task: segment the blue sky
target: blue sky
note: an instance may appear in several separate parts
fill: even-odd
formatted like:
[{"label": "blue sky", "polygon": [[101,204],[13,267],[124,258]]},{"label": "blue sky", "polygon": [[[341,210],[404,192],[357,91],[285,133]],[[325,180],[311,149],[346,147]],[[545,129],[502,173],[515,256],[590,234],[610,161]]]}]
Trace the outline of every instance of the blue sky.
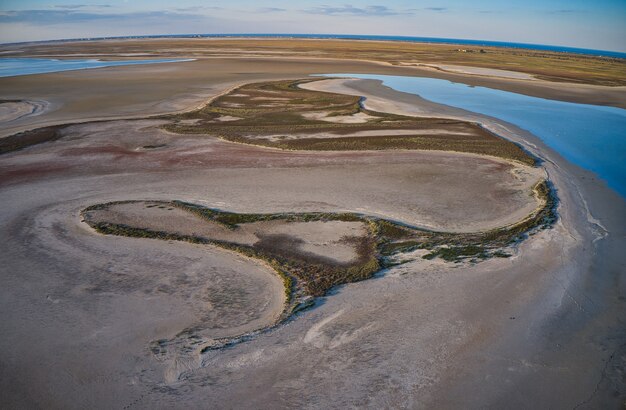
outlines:
[{"label": "blue sky", "polygon": [[85,37],[163,34],[219,33],[262,33],[367,34],[439,37],[522,42],[612,50],[626,52],[626,0],[465,0],[432,1],[424,0],[372,0],[337,2],[318,0],[279,0],[275,1],[251,0],[216,0],[212,1],[182,0],[172,1],[148,0],[0,0],[0,42],[7,42]]}]

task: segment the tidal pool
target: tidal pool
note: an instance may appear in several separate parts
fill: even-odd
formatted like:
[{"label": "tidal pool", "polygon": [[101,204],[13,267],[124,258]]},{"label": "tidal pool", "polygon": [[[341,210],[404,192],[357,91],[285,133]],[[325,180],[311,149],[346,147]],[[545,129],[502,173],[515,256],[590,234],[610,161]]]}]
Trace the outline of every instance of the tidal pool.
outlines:
[{"label": "tidal pool", "polygon": [[128,65],[136,65],[162,63],[168,63],[188,61],[192,61],[192,59],[158,59],[136,60],[105,61],[94,59],[63,60],[55,59],[27,58],[0,58],[0,77],[5,77],[47,73],[95,68]]}]

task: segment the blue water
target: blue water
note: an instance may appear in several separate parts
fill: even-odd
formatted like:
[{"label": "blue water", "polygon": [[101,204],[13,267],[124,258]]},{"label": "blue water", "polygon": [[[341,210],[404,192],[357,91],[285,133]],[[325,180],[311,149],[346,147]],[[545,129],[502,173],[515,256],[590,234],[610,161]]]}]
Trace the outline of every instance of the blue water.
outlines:
[{"label": "blue water", "polygon": [[381,80],[386,85],[399,91],[415,94],[431,101],[494,117],[506,121],[530,132],[569,161],[594,172],[620,194],[626,198],[626,110],[620,108],[563,102],[539,98],[488,88],[471,86],[438,79],[414,77],[352,74],[332,74],[331,77],[350,77]]},{"label": "blue water", "polygon": [[75,70],[115,66],[178,62],[185,61],[191,61],[187,59],[163,59],[141,60],[111,61],[102,61],[93,59],[71,60],[44,59],[36,58],[0,58],[0,77],[5,77],[66,71]]},{"label": "blue water", "polygon": [[[82,39],[76,39],[60,40],[63,41],[98,40],[103,39],[131,39],[154,38],[294,38],[317,39],[345,39],[364,40],[387,41],[396,41],[429,43],[452,44],[476,46],[488,46],[538,50],[573,53],[626,59],[626,53],[622,52],[559,46],[510,42],[481,40],[404,36],[368,35],[326,34],[275,34],[249,33],[247,34],[187,34],[109,37]],[[51,42],[58,42],[59,40],[55,40]]]}]

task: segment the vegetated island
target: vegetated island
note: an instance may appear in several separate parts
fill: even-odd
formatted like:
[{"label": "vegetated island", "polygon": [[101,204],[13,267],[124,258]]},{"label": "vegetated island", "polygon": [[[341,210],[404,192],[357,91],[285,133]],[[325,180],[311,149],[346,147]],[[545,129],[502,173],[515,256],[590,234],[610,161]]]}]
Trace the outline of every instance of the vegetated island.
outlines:
[{"label": "vegetated island", "polygon": [[[181,201],[119,201],[93,205],[82,211],[83,220],[101,234],[180,241],[215,246],[263,261],[282,278],[285,289],[285,309],[275,325],[283,322],[296,312],[313,305],[316,297],[324,296],[333,287],[370,278],[383,269],[421,257],[428,260],[439,258],[448,263],[476,263],[492,257],[509,257],[516,244],[538,230],[550,227],[556,219],[557,199],[548,180],[536,182],[532,192],[539,205],[532,213],[516,223],[483,232],[467,233],[439,232],[406,225],[395,221],[349,212],[251,214],[230,212]],[[181,114],[164,116],[169,122],[163,126],[169,132],[212,135],[234,142],[291,150],[364,150],[415,149],[457,151],[498,157],[535,167],[538,160],[516,144],[492,134],[475,123],[431,118],[415,118],[369,111],[362,107],[360,98],[341,94],[304,90],[298,86],[309,79],[247,84],[219,97],[200,109]],[[163,354],[171,346],[182,348],[199,347],[204,351],[220,348],[251,337],[258,332],[220,340],[202,338],[202,325],[186,329],[171,339],[155,341],[151,349],[156,355]]]},{"label": "vegetated island", "polygon": [[492,133],[475,123],[463,121],[437,118],[419,118],[371,111],[364,108],[359,97],[341,94],[307,90],[298,86],[321,79],[303,79],[247,84],[219,97],[200,109],[181,114],[163,117],[171,122],[163,127],[169,131],[179,133],[212,135],[229,141],[292,150],[342,151],[355,150],[391,150],[395,149],[457,151],[494,156],[534,166],[537,159],[526,152],[519,146]]},{"label": "vegetated island", "polygon": [[[181,241],[197,244],[215,246],[263,261],[282,278],[285,289],[285,309],[276,324],[283,322],[293,314],[314,304],[314,298],[324,296],[333,287],[370,278],[383,269],[410,261],[418,257],[429,260],[440,258],[446,262],[455,263],[465,262],[476,263],[493,257],[506,258],[520,241],[539,230],[549,228],[556,219],[556,198],[547,181],[542,179],[532,190],[539,204],[534,212],[515,224],[485,232],[469,233],[436,232],[405,225],[394,221],[355,213],[296,213],[250,214],[228,212],[181,201],[121,201],[92,205],[81,212],[84,221],[98,232],[108,235]],[[191,342],[196,345],[202,338],[202,327],[195,327],[192,332],[185,330],[171,340],[162,340],[154,343],[161,348],[172,343]],[[209,342],[202,350],[220,348],[251,336],[243,336]]]}]

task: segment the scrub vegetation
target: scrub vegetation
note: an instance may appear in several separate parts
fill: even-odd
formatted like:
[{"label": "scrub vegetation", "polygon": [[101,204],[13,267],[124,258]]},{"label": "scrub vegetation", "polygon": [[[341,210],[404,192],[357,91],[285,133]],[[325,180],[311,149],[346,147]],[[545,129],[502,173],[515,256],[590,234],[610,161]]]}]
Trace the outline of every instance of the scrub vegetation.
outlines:
[{"label": "scrub vegetation", "polygon": [[64,126],[50,126],[22,132],[2,138],[0,138],[0,154],[6,153],[23,149],[24,148],[46,142],[54,141],[60,139],[63,135],[62,130]]},{"label": "scrub vegetation", "polygon": [[[533,191],[540,204],[534,212],[518,223],[486,232],[472,233],[455,233],[437,232],[404,225],[396,222],[355,213],[314,213],[243,214],[227,212],[181,201],[150,201],[148,206],[158,206],[170,210],[177,207],[209,223],[217,223],[233,231],[240,230],[246,224],[264,221],[276,221],[286,224],[297,222],[329,221],[362,222],[367,228],[366,235],[343,238],[354,247],[358,257],[349,263],[343,263],[299,250],[296,245],[300,238],[288,235],[269,235],[257,234],[259,240],[249,245],[218,239],[209,235],[190,235],[151,229],[149,217],[136,226],[98,219],[98,211],[106,211],[117,204],[140,203],[145,201],[131,201],[113,202],[91,206],[81,212],[85,222],[102,234],[142,238],[183,241],[198,244],[218,246],[264,262],[273,269],[284,281],[287,302],[284,317],[311,304],[312,298],[322,296],[335,286],[367,279],[382,269],[398,264],[396,255],[403,254],[403,262],[420,257],[429,260],[439,258],[450,263],[476,263],[492,257],[508,257],[518,242],[540,229],[549,228],[556,219],[556,199],[548,182],[544,180],[537,184]],[[424,252],[416,254],[417,249]]]},{"label": "scrub vegetation", "polygon": [[321,57],[347,59],[360,59],[385,62],[395,65],[420,64],[428,63],[433,64],[464,65],[487,68],[513,70],[533,75],[538,78],[550,81],[579,83],[614,86],[626,86],[626,60],[618,58],[605,57],[538,50],[497,47],[476,47],[465,45],[429,44],[423,43],[355,41],[301,40],[278,39],[270,41],[244,39],[240,40],[215,41],[211,43],[211,51],[215,53],[234,48],[247,52],[254,52],[260,54],[282,52],[292,55],[306,55],[314,52]]},{"label": "scrub vegetation", "polygon": [[347,150],[435,150],[465,152],[494,156],[516,161],[535,166],[536,159],[516,144],[495,135],[475,123],[437,118],[417,118],[369,111],[363,108],[359,97],[301,89],[298,85],[317,80],[305,79],[257,83],[245,85],[217,99],[200,109],[182,114],[165,117],[172,122],[164,126],[170,132],[190,134],[206,134],[219,137],[229,141],[292,150],[342,151]]},{"label": "scrub vegetation", "polygon": [[[528,49],[445,44],[435,44],[392,41],[343,40],[323,39],[257,39],[251,38],[237,39],[173,39],[159,40],[162,50],[146,57],[166,58],[171,57],[200,58],[207,57],[239,57],[254,56],[274,58],[295,57],[314,57],[348,60],[364,60],[382,62],[397,66],[428,64],[464,65],[476,67],[517,71],[550,81],[615,86],[626,86],[626,59]],[[69,53],[80,53],[86,56],[119,58],[120,42],[109,41],[105,42],[79,42],[71,44],[31,44],[27,50],[30,55],[63,55]],[[123,40],[124,52],[146,54],[146,50],[154,48],[154,40],[150,41],[150,47],[146,47],[146,40]]]}]

